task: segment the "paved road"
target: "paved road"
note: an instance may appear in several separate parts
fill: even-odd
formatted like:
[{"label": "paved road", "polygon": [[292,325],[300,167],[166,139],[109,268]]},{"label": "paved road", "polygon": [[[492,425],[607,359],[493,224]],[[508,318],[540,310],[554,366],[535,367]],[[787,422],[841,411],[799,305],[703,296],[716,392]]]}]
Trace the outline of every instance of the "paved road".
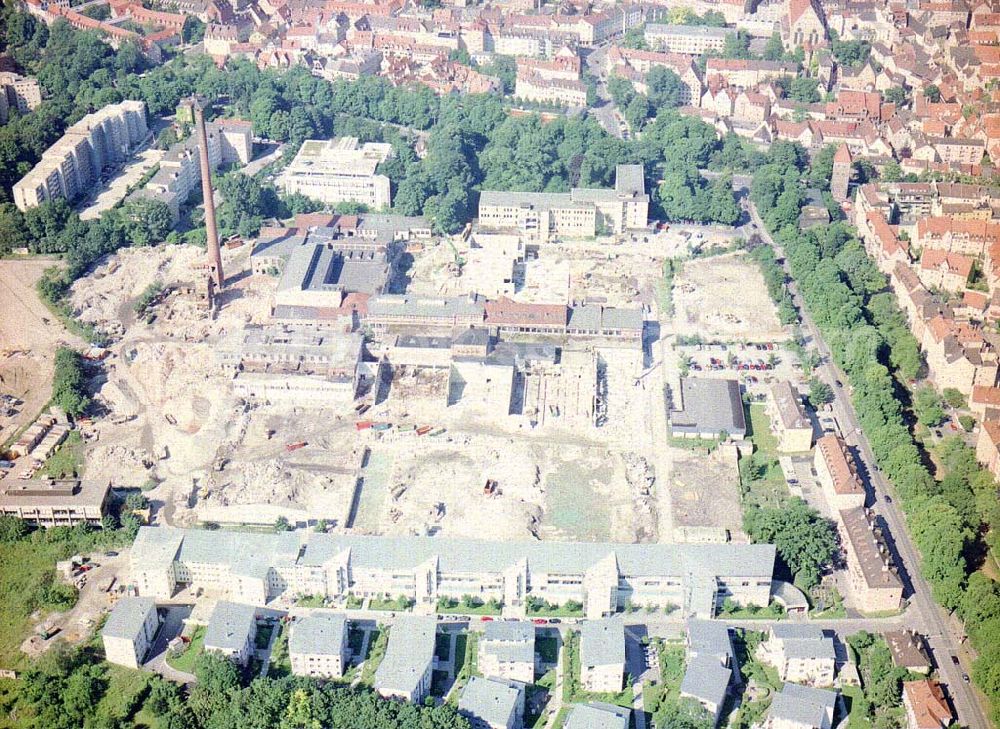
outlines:
[{"label": "paved road", "polygon": [[[904,569],[912,593],[908,599],[915,610],[919,627],[927,636],[937,662],[942,681],[948,688],[962,725],[978,729],[986,729],[990,726],[980,701],[973,689],[962,678],[970,669],[967,656],[961,667],[955,666],[950,657],[960,655],[961,636],[953,634],[949,629],[949,621],[944,611],[933,599],[930,586],[919,572],[919,556],[906,529],[904,519],[895,502],[888,502],[885,497],[892,489],[875,466],[875,459],[867,438],[861,429],[855,412],[845,388],[836,386],[837,381],[846,382],[846,377],[834,364],[830,351],[804,306],[793,282],[789,287],[802,318],[802,329],[815,344],[824,359],[817,374],[832,387],[835,395],[833,408],[846,440],[857,448],[868,474],[875,501],[872,508],[883,517],[890,530],[899,566]],[[762,236],[781,257],[784,253],[767,232],[753,204],[748,209]]]}]

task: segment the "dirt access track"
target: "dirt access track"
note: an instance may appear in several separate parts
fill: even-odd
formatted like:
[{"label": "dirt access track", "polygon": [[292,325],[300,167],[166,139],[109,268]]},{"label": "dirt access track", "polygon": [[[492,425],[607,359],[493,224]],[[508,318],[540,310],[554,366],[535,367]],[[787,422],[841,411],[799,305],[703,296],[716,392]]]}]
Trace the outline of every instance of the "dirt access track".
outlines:
[{"label": "dirt access track", "polygon": [[49,258],[0,259],[0,361],[0,393],[12,395],[24,401],[13,418],[0,417],[0,442],[5,442],[18,430],[35,418],[51,397],[51,384],[55,352],[59,345],[82,347],[85,342],[68,332],[39,299],[35,286],[45,270],[59,262]]}]

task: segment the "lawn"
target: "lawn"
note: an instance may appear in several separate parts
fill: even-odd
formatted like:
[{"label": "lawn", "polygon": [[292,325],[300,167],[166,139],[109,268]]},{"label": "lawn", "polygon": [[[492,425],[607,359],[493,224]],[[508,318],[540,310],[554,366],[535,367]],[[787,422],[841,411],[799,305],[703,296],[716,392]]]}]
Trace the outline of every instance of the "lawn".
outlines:
[{"label": "lawn", "polygon": [[432,676],[430,692],[432,696],[439,697],[443,697],[447,692],[449,688],[449,675],[447,671],[433,670]]},{"label": "lawn", "polygon": [[555,636],[537,637],[535,643],[535,649],[539,656],[542,662],[551,664],[556,662],[558,658],[559,642]]},{"label": "lawn", "polygon": [[436,609],[439,614],[495,615],[500,615],[502,611],[502,604],[492,600],[487,602],[475,601],[471,603],[465,601],[461,601],[445,598],[443,598],[438,601]]},{"label": "lawn", "polygon": [[451,647],[451,633],[437,633],[435,640],[435,654],[439,661],[446,662],[450,659]]},{"label": "lawn", "polygon": [[861,688],[857,686],[844,685],[841,689],[848,712],[848,718],[847,729],[869,729],[871,723],[867,715],[868,711],[868,706]]},{"label": "lawn", "polygon": [[27,666],[27,659],[18,648],[31,630],[32,622],[29,616],[37,610],[47,611],[66,611],[76,603],[76,589],[63,583],[57,578],[54,568],[56,562],[76,554],[120,547],[128,542],[120,532],[82,532],[76,529],[60,528],[46,531],[40,530],[20,540],[4,543],[0,560],[0,667],[18,670]]},{"label": "lawn", "polygon": [[454,674],[456,679],[452,689],[449,694],[451,702],[456,703],[463,687],[473,675],[478,675],[478,633],[464,633],[457,636],[455,641]]},{"label": "lawn", "polygon": [[95,709],[95,714],[113,717],[127,723],[141,707],[145,699],[149,681],[149,674],[135,670],[109,664],[105,664],[108,683],[107,690]]},{"label": "lawn", "polygon": [[360,681],[363,685],[372,686],[375,673],[385,653],[387,647],[389,632],[389,627],[380,627],[374,631],[369,643],[369,653],[365,661]]},{"label": "lawn", "polygon": [[270,643],[271,637],[275,629],[274,623],[258,623],[257,630],[255,637],[255,648],[261,650],[266,649]]},{"label": "lawn", "polygon": [[63,443],[36,474],[36,478],[62,478],[79,477],[83,474],[84,454],[84,441],[79,431],[75,430],[69,432]]},{"label": "lawn", "polygon": [[166,663],[176,670],[189,673],[193,673],[196,660],[203,651],[203,644],[206,627],[198,625],[191,636],[191,640],[184,651],[174,656],[169,656]]},{"label": "lawn", "polygon": [[379,611],[398,611],[400,612],[408,610],[412,605],[412,600],[401,596],[393,599],[371,598],[369,605],[369,609]]},{"label": "lawn", "polygon": [[346,598],[345,605],[345,609],[361,609],[363,605],[363,599],[355,596],[349,593]]},{"label": "lawn", "polygon": [[580,663],[580,638],[579,633],[573,632],[570,639],[564,642],[563,647],[563,703],[585,703],[591,701],[598,701],[630,708],[633,704],[634,694],[631,686],[627,686],[621,691],[617,693],[593,693],[585,691],[580,683],[581,668]]},{"label": "lawn", "polygon": [[307,595],[298,599],[296,604],[300,607],[313,608],[322,608],[325,604],[325,598],[320,595]]},{"label": "lawn", "polygon": [[563,605],[559,605],[539,600],[529,600],[527,607],[527,615],[535,617],[583,617],[584,613],[582,604],[574,601],[569,601]]},{"label": "lawn", "polygon": [[268,674],[269,676],[280,677],[291,675],[291,668],[288,644],[288,639],[289,631],[286,629],[282,629],[277,638],[271,652],[270,659],[271,666]]},{"label": "lawn", "polygon": [[744,458],[753,458],[753,462],[761,466],[762,472],[761,477],[743,484],[748,501],[766,507],[779,506],[790,494],[784,474],[778,461],[777,440],[770,430],[770,422],[763,404],[749,405],[747,422],[749,427],[748,438],[754,443],[754,453]]},{"label": "lawn", "polygon": [[646,711],[652,713],[657,720],[657,725],[662,725],[662,717],[657,716],[670,702],[678,699],[680,686],[685,670],[686,663],[684,645],[676,643],[667,643],[657,640],[659,660],[661,671],[661,682],[655,685],[646,684],[643,689],[644,704]]}]

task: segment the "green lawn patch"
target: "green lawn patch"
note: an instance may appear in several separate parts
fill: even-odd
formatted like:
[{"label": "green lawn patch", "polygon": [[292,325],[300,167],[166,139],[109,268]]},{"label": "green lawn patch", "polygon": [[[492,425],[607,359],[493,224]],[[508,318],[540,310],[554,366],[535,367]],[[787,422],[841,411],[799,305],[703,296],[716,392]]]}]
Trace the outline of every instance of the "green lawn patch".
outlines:
[{"label": "green lawn patch", "polygon": [[529,597],[527,600],[527,615],[538,617],[584,617],[584,612],[582,603],[575,601],[568,601],[562,605],[547,602],[538,598]]},{"label": "green lawn patch", "polygon": [[435,640],[435,654],[439,661],[446,662],[450,659],[451,651],[451,633],[437,633]]},{"label": "green lawn patch", "polygon": [[364,642],[364,638],[366,631],[352,625],[348,630],[348,644],[351,654],[355,656],[360,656]]},{"label": "green lawn patch", "polygon": [[149,674],[143,672],[109,664],[106,664],[106,677],[108,681],[107,690],[95,709],[95,714],[114,718],[127,723],[140,710],[145,699],[149,684]]},{"label": "green lawn patch", "polygon": [[449,674],[447,671],[433,670],[432,676],[430,692],[432,696],[438,697],[442,697],[447,693],[450,683]]},{"label": "green lawn patch", "polygon": [[255,648],[259,650],[267,649],[276,625],[272,623],[263,622],[265,623],[258,623],[257,631],[255,637]]},{"label": "green lawn patch", "polygon": [[380,611],[398,611],[400,612],[408,610],[413,604],[413,600],[401,596],[391,599],[377,598],[371,598],[368,609]]},{"label": "green lawn patch", "polygon": [[385,653],[387,646],[389,634],[389,627],[381,627],[376,629],[370,639],[369,648],[369,653],[365,661],[360,681],[363,684],[370,687],[373,685],[374,675]]},{"label": "green lawn patch", "polygon": [[68,610],[76,603],[77,589],[61,582],[54,570],[55,563],[76,554],[120,548],[130,542],[121,531],[91,531],[61,527],[48,530],[37,530],[24,538],[3,544],[0,560],[0,667],[23,671],[29,662],[20,649],[20,645],[32,629],[31,615],[37,610],[47,612]]},{"label": "green lawn patch", "polygon": [[35,478],[66,478],[79,477],[83,475],[84,456],[84,441],[79,431],[75,430],[69,432],[63,443],[36,474]]},{"label": "green lawn patch", "polygon": [[193,673],[195,664],[199,655],[204,651],[203,644],[206,627],[198,625],[195,629],[191,637],[190,642],[184,650],[176,655],[167,657],[167,663],[176,670],[188,673]]},{"label": "green lawn patch", "polygon": [[320,595],[309,595],[298,598],[296,605],[300,607],[313,608],[322,608],[325,604],[325,598]]},{"label": "green lawn patch", "polygon": [[547,636],[543,637],[537,637],[535,641],[535,649],[539,656],[542,662],[549,663],[555,663],[558,659],[559,643],[557,638],[553,636]]},{"label": "green lawn patch", "polygon": [[345,604],[346,609],[361,609],[363,606],[363,599],[359,597],[349,594],[346,599]]},{"label": "green lawn patch", "polygon": [[289,631],[286,629],[281,629],[270,655],[270,667],[268,675],[277,678],[291,675],[291,668],[288,644],[288,637]]},{"label": "green lawn patch", "polygon": [[478,647],[479,633],[462,633],[456,637],[455,643],[454,672],[456,679],[449,696],[449,701],[456,704],[462,689],[471,677],[478,674]]},{"label": "green lawn patch", "polygon": [[442,598],[438,600],[436,609],[439,614],[496,615],[500,615],[502,611],[502,604],[497,600],[484,601],[477,599],[468,600],[464,599],[460,601],[452,598]]},{"label": "green lawn patch", "polygon": [[631,686],[626,686],[622,691],[615,693],[594,693],[585,691],[580,682],[581,671],[580,660],[580,634],[574,631],[570,633],[570,638],[563,643],[563,703],[584,703],[590,701],[598,701],[630,708],[633,704],[634,694]]}]

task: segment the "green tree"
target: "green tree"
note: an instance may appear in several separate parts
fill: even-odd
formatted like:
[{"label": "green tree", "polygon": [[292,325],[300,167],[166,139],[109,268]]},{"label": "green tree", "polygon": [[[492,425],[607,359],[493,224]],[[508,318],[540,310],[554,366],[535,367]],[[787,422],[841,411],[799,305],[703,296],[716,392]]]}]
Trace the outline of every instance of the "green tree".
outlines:
[{"label": "green tree", "polygon": [[681,106],[685,85],[675,71],[663,66],[654,66],[647,74],[646,79],[649,101],[656,110],[664,108]]},{"label": "green tree", "polygon": [[923,92],[924,97],[933,103],[937,103],[941,101],[941,92],[939,87],[935,84],[931,84],[926,86]]},{"label": "green tree", "polygon": [[62,346],[56,353],[53,380],[53,401],[65,412],[72,417],[79,417],[90,404],[90,400],[86,393],[82,364],[82,359],[76,351]]},{"label": "green tree", "polygon": [[770,61],[779,61],[784,58],[785,52],[780,33],[774,32],[768,41],[763,52],[764,59]]},{"label": "green tree", "polygon": [[836,533],[831,523],[800,499],[793,498],[779,508],[762,508],[753,506],[747,509],[744,516],[744,528],[753,542],[774,544],[782,560],[796,578],[796,582],[807,588],[817,584],[821,575],[830,566],[837,547]]}]

